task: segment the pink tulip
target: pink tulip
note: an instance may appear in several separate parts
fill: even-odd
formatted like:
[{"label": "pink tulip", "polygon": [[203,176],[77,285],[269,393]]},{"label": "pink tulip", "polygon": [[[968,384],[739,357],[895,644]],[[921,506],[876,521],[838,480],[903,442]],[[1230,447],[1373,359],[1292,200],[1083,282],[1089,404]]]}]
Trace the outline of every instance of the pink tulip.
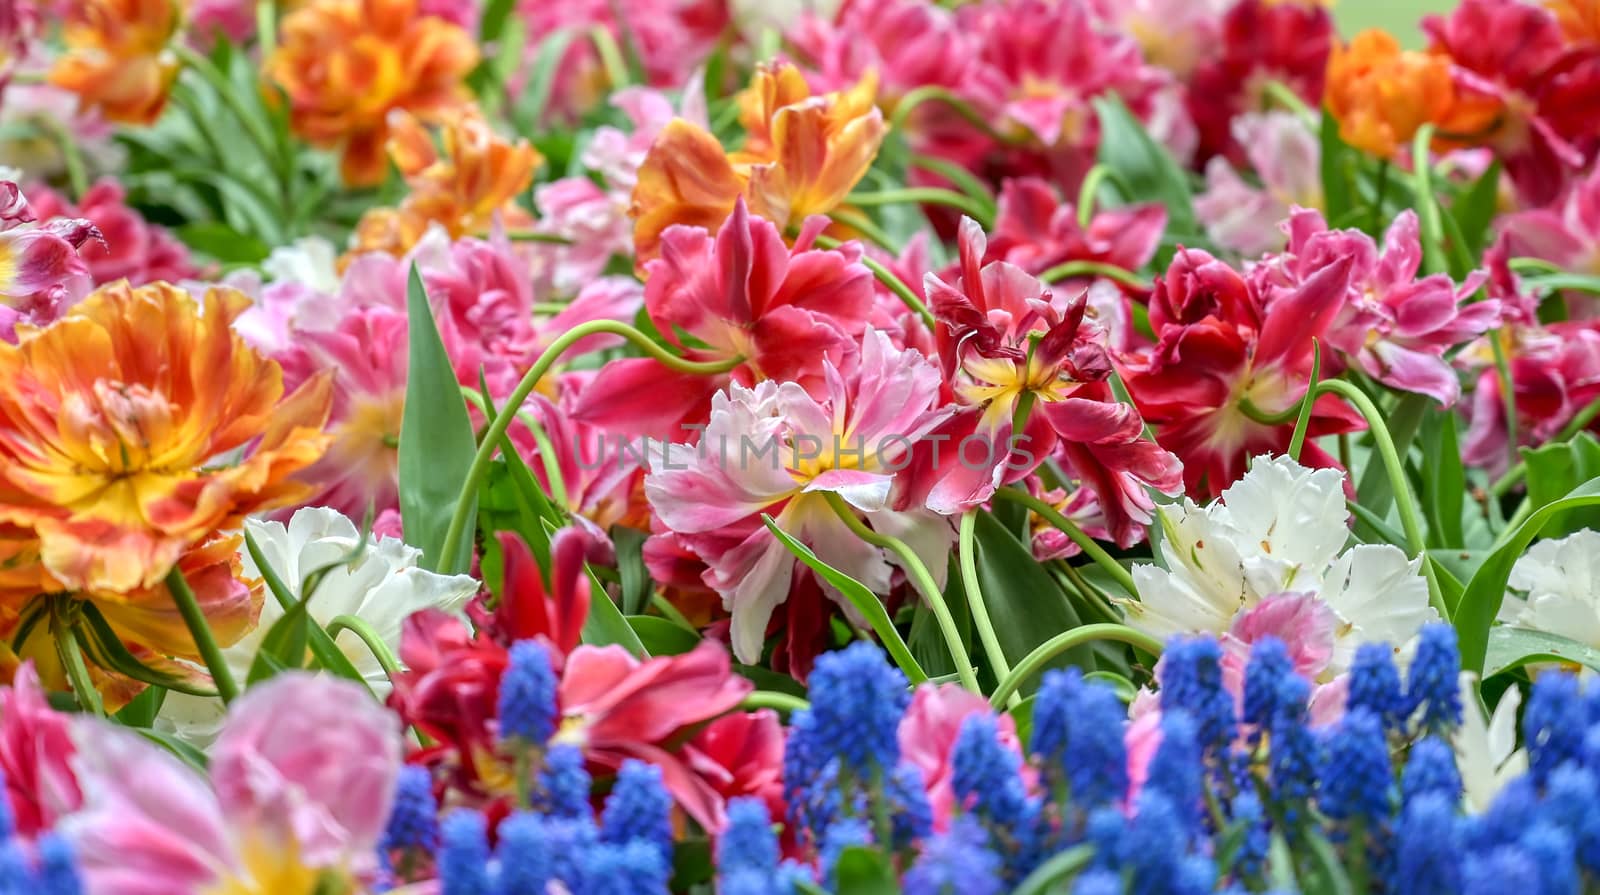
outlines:
[{"label": "pink tulip", "polygon": [[90,717],[77,720],[72,730],[84,807],[61,825],[80,858],[88,895],[198,895],[220,891],[302,891],[324,872],[350,886],[376,872],[376,845],[386,822],[401,756],[400,724],[355,683],[292,671],[249,691],[236,701],[213,752],[209,782],[170,753],[130,731]]}]

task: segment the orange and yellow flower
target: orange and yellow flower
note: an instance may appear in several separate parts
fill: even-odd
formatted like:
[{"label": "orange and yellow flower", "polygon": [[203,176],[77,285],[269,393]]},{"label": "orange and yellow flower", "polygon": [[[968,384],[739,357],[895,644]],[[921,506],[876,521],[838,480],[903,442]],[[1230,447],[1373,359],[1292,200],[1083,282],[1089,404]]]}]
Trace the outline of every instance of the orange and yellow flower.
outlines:
[{"label": "orange and yellow flower", "polygon": [[1326,106],[1339,122],[1341,138],[1347,143],[1379,158],[1391,158],[1400,146],[1408,144],[1424,124],[1441,121],[1451,110],[1455,95],[1449,61],[1437,55],[1402,50],[1393,36],[1377,28],[1358,33],[1348,46],[1335,46],[1329,58],[1326,91]]},{"label": "orange and yellow flower", "polygon": [[497,135],[476,108],[471,106],[448,112],[439,133],[443,151],[437,150],[426,128],[414,115],[398,110],[390,116],[389,155],[411,189],[400,207],[373,209],[364,215],[356,230],[355,251],[382,251],[401,256],[419,241],[431,223],[441,224],[452,238],[488,232],[498,212],[504,225],[514,228],[531,225],[532,217],[515,204],[515,197],[528,189],[543,157],[525,140],[508,142]]},{"label": "orange and yellow flower", "polygon": [[401,108],[430,120],[468,100],[462,79],[478,62],[478,46],[464,29],[443,19],[419,14],[417,0],[311,0],[286,17],[281,24],[280,45],[266,65],[267,74],[289,98],[291,124],[296,133],[314,144],[342,149],[341,172],[348,185],[375,185],[383,180],[390,111]]},{"label": "orange and yellow flower", "polygon": [[877,77],[871,70],[851,89],[813,97],[801,73],[790,64],[760,67],[751,84],[739,97],[740,119],[747,133],[742,149],[728,154],[710,132],[678,118],[661,131],[641,166],[632,201],[638,261],[641,265],[658,254],[661,232],[675,223],[715,230],[732,211],[736,200],[743,195],[751,211],[791,231],[810,215],[827,213],[838,207],[870,167],[888,129],[875,105]]},{"label": "orange and yellow flower", "polygon": [[167,48],[182,19],[182,0],[72,0],[67,5],[62,37],[68,51],[58,60],[49,75],[51,83],[78,96],[81,108],[96,110],[109,120],[130,124],[151,124],[159,117],[179,68],[176,59]]},{"label": "orange and yellow flower", "polygon": [[[6,563],[17,563],[16,574],[0,576],[0,637],[5,641],[4,658],[11,661],[32,660],[45,688],[64,691],[71,686],[56,646],[57,626],[78,626],[90,679],[108,708],[115,711],[139,693],[145,685],[107,666],[105,648],[91,626],[78,621],[85,605],[94,607],[114,640],[146,668],[206,689],[212,684],[200,666],[202,659],[165,583],[126,592],[68,589],[39,563],[38,541],[26,537],[24,530],[12,530],[24,536],[15,542],[0,536],[0,554]],[[218,536],[185,552],[178,562],[215,639],[223,646],[234,644],[256,625],[263,595],[262,582],[241,580],[242,564],[239,553],[242,535]],[[9,677],[0,661],[0,680]]]},{"label": "orange and yellow flower", "polygon": [[321,457],[330,439],[322,430],[331,404],[331,377],[320,374],[285,396],[281,367],[249,346],[229,325],[251,302],[233,289],[211,288],[201,304],[182,289],[163,282],[133,289],[124,281],[100,288],[63,319],[43,329],[20,325],[18,345],[0,345],[0,523],[32,533],[42,573],[66,590],[128,594],[157,586],[184,554],[219,531],[237,527],[248,513],[291,503],[309,494],[309,487],[291,476]]},{"label": "orange and yellow flower", "polygon": [[1555,16],[1566,39],[1573,44],[1600,43],[1600,0],[1546,0],[1545,5]]}]

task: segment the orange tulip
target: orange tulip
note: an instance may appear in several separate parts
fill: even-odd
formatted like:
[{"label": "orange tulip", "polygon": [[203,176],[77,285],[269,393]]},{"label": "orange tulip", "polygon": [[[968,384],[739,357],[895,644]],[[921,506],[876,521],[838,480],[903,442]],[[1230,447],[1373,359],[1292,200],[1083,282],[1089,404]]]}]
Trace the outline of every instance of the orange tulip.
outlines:
[{"label": "orange tulip", "polygon": [[1546,0],[1545,5],[1556,17],[1566,38],[1574,44],[1589,43],[1600,43],[1600,0]]},{"label": "orange tulip", "polygon": [[640,265],[657,255],[661,233],[674,223],[716,229],[733,209],[736,199],[743,195],[751,211],[792,232],[807,216],[827,213],[838,207],[871,165],[888,129],[874,103],[878,78],[872,71],[849,90],[813,96],[799,71],[788,64],[762,67],[739,99],[740,117],[747,134],[743,148],[729,154],[709,132],[682,119],[671,122],[658,136],[642,164],[632,199],[636,249]]},{"label": "orange tulip", "polygon": [[163,282],[133,289],[124,280],[98,289],[66,317],[43,329],[18,326],[18,345],[0,345],[0,523],[33,532],[43,573],[69,590],[129,593],[158,586],[180,557],[221,530],[238,527],[248,513],[290,504],[308,495],[311,488],[291,477],[323,455],[330,438],[322,432],[332,399],[329,374],[314,377],[285,397],[281,367],[249,346],[229,325],[251,302],[232,289],[212,288],[201,305],[184,290]]},{"label": "orange tulip", "polygon": [[542,157],[525,139],[510,143],[498,137],[476,109],[469,107],[448,113],[441,131],[442,154],[418,118],[399,110],[391,115],[388,154],[408,183],[411,192],[397,209],[373,209],[364,215],[356,230],[356,251],[381,251],[403,256],[421,238],[430,224],[441,224],[452,238],[488,232],[498,211],[505,225],[518,228],[532,223],[532,217],[515,204],[515,197],[528,189]]},{"label": "orange tulip", "polygon": [[[200,665],[202,659],[165,583],[126,592],[68,590],[39,563],[38,540],[6,540],[0,535],[0,559],[18,564],[10,578],[0,579],[0,635],[9,647],[3,659],[32,659],[46,688],[65,691],[70,685],[56,648],[57,626],[78,625],[90,678],[109,709],[115,710],[137,695],[145,685],[106,666],[106,646],[89,624],[75,621],[89,605],[105,622],[111,645],[118,643],[146,668],[206,689],[212,685]],[[218,536],[185,552],[178,562],[215,639],[223,647],[235,643],[257,624],[263,595],[261,582],[241,581],[242,563],[239,554],[242,536]],[[30,573],[35,582],[17,588]]]},{"label": "orange tulip", "polygon": [[389,133],[389,111],[402,108],[430,120],[468,100],[462,79],[478,62],[477,44],[465,30],[443,19],[418,14],[418,0],[312,0],[284,18],[280,28],[280,46],[265,66],[269,77],[289,96],[291,124],[296,133],[316,145],[342,148],[341,171],[347,184],[362,186],[379,184],[384,178],[384,152]]},{"label": "orange tulip", "polygon": [[1373,28],[1358,34],[1348,46],[1335,46],[1328,62],[1326,105],[1340,124],[1340,135],[1345,142],[1384,160],[1394,155],[1399,146],[1408,143],[1423,124],[1441,121],[1450,111],[1455,97],[1449,61],[1436,55],[1401,50],[1397,41],[1387,33]]},{"label": "orange tulip", "polygon": [[181,0],[71,0],[67,7],[62,36],[67,52],[58,60],[48,76],[51,83],[78,96],[81,108],[96,110],[109,120],[130,124],[151,124],[159,117],[179,68],[175,58],[166,50],[181,18]]}]

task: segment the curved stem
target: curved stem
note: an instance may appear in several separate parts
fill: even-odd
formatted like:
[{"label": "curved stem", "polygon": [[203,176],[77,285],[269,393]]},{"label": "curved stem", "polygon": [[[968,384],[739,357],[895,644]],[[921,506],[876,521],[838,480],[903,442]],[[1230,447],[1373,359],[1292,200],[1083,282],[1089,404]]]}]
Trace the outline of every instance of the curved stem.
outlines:
[{"label": "curved stem", "polygon": [[231,702],[238,694],[239,688],[199,606],[195,596],[180,568],[175,565],[166,577],[166,583],[176,606],[186,625],[224,703]]},{"label": "curved stem", "polygon": [[995,491],[995,497],[1019,503],[1041,516],[1065,534],[1130,595],[1137,595],[1137,590],[1130,572],[1109,555],[1100,545],[1086,534],[1074,523],[1044,501],[1017,488],[1005,487]]},{"label": "curved stem", "polygon": [[1342,380],[1325,380],[1317,385],[1317,392],[1338,394],[1351,404],[1365,417],[1388,475],[1409,553],[1415,556],[1423,552],[1425,545],[1418,511],[1399,456],[1382,414],[1368,396],[1357,387]]},{"label": "curved stem", "polygon": [[525,230],[514,230],[505,232],[506,238],[514,242],[526,242],[568,246],[576,244],[572,238],[553,233],[547,233]]},{"label": "curved stem", "polygon": [[[935,318],[920,298],[896,275],[870,256],[863,255],[860,259],[861,263],[874,273],[877,279],[898,296],[907,307],[919,314],[930,330],[936,327]],[[824,249],[836,249],[842,244],[839,240],[825,236],[818,236],[815,244]]]},{"label": "curved stem", "polygon": [[1078,276],[1096,276],[1114,280],[1135,289],[1146,291],[1152,288],[1152,283],[1121,267],[1107,263],[1084,260],[1076,260],[1062,263],[1048,269],[1038,276],[1044,283],[1052,283]]},{"label": "curved stem", "polygon": [[857,516],[855,511],[836,493],[825,493],[824,497],[839,517],[854,534],[873,546],[889,550],[899,558],[901,566],[932,610],[956,667],[956,673],[964,687],[974,693],[981,693],[974,669],[948,606],[926,567],[912,549],[901,540],[872,530]]},{"label": "curved stem", "polygon": [[1270,412],[1256,406],[1249,398],[1245,397],[1239,401],[1238,407],[1243,415],[1255,422],[1265,425],[1275,426],[1297,420],[1304,402],[1298,402],[1278,412]]},{"label": "curved stem", "polygon": [[[1003,679],[1010,674],[1010,667],[997,637],[983,597],[975,566],[975,522],[978,510],[969,510],[960,518],[959,529],[958,559],[965,594],[976,626],[980,641],[997,680]],[[1010,701],[1013,707],[1021,700],[1015,697]]]},{"label": "curved stem", "polygon": [[1321,361],[1320,342],[1313,337],[1313,361],[1306,394],[1302,399],[1297,420],[1288,449],[1288,456],[1297,462],[1307,435],[1309,424],[1316,398],[1318,385],[1320,381]]},{"label": "curved stem", "polygon": [[910,164],[941,176],[987,208],[992,216],[996,207],[996,198],[992,189],[985,183],[965,168],[948,160],[924,154],[913,154],[910,159]]},{"label": "curved stem", "polygon": [[104,717],[105,711],[100,695],[94,685],[83,656],[77,625],[61,625],[53,616],[51,626],[57,652],[75,699],[84,711],[94,715]]},{"label": "curved stem", "polygon": [[581,340],[597,334],[612,334],[622,336],[649,356],[673,370],[694,375],[711,375],[727,372],[743,362],[742,357],[706,362],[689,361],[675,355],[631,326],[615,320],[595,320],[575,327],[556,339],[531,366],[485,430],[468,471],[449,524],[441,550],[441,574],[453,574],[464,571],[453,567],[454,558],[458,555],[474,495],[500,443],[516,413],[543,377],[566,351]]},{"label": "curved stem", "polygon": [[1274,80],[1268,80],[1263,87],[1263,94],[1278,102],[1301,119],[1306,125],[1315,125],[1318,119],[1317,115],[1310,107],[1295,91],[1282,81]]},{"label": "curved stem", "polygon": [[809,704],[805,699],[790,694],[777,691],[755,690],[748,694],[740,704],[741,709],[750,710],[764,708],[769,708],[785,713],[809,708]]},{"label": "curved stem", "polygon": [[332,619],[326,626],[327,634],[336,641],[339,634],[344,631],[348,631],[355,635],[363,643],[376,659],[386,675],[392,679],[404,669],[398,659],[378,634],[365,620],[353,615],[343,614]]},{"label": "curved stem", "polygon": [[1103,640],[1125,643],[1152,655],[1161,655],[1163,645],[1156,638],[1127,626],[1118,624],[1091,624],[1072,629],[1057,635],[1036,648],[1021,660],[1008,676],[1001,681],[990,697],[990,704],[998,709],[1022,683],[1037,673],[1049,662],[1062,653],[1089,642]]},{"label": "curved stem", "polygon": [[869,192],[851,193],[845,200],[847,204],[865,207],[883,205],[921,203],[947,206],[958,210],[975,220],[987,230],[993,226],[992,213],[979,202],[967,196],[949,189],[934,187],[907,187]]},{"label": "curved stem", "polygon": [[[547,432],[542,425],[530,412],[519,411],[516,418],[528,429],[538,448],[541,465],[547,476],[550,499],[563,508],[568,507],[568,496],[556,452]],[[464,399],[488,419],[490,414],[489,405],[477,389],[462,385],[461,390]]]},{"label": "curved stem", "polygon": [[1076,211],[1078,224],[1081,229],[1087,230],[1091,225],[1097,202],[1097,195],[1102,184],[1114,176],[1113,170],[1102,162],[1093,166],[1085,177],[1078,194]]},{"label": "curved stem", "polygon": [[926,85],[909,90],[896,105],[890,119],[891,130],[899,131],[903,129],[912,112],[923,103],[933,101],[943,102],[969,123],[997,142],[1009,144],[1013,142],[994,129],[981,113],[946,88],[933,85]]},{"label": "curved stem", "polygon": [[847,208],[841,207],[829,213],[828,217],[836,224],[857,231],[864,238],[891,255],[899,255],[899,249],[889,235],[873,221],[864,214],[852,211]]}]

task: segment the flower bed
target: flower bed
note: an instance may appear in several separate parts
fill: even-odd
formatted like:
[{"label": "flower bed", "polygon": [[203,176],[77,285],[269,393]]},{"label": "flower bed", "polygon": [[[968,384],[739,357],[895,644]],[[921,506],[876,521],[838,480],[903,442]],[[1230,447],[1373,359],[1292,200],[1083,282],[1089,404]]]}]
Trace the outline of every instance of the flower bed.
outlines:
[{"label": "flower bed", "polygon": [[591,895],[1401,893],[1559,895],[1600,889],[1600,440],[1600,7],[1592,0],[1470,0],[1423,22],[1424,50],[1374,30],[1346,36],[1313,0],[861,0],[755,3],[726,0],[9,0],[0,9],[0,891],[51,895]]}]

